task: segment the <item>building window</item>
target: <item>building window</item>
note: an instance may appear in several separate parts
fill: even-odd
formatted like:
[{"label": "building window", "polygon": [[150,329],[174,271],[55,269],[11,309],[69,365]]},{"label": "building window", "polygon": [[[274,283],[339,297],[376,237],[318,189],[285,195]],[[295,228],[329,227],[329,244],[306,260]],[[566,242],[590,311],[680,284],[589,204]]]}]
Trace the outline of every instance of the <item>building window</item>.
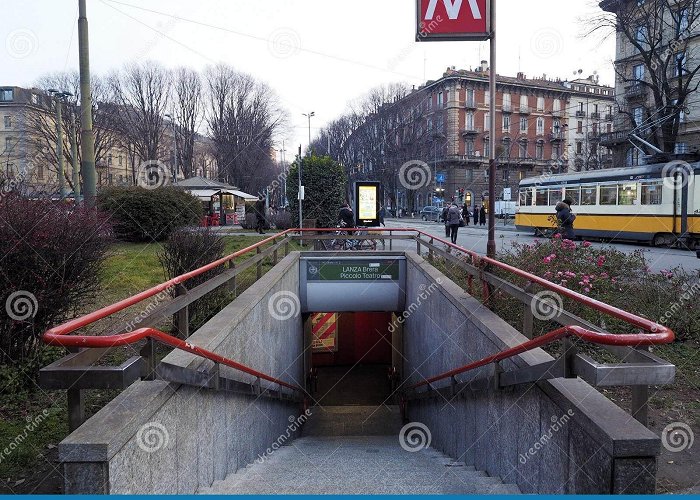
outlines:
[{"label": "building window", "polygon": [[8,129],[12,127],[12,117],[8,115],[6,116],[4,116],[4,126],[7,130]]},{"label": "building window", "polygon": [[438,94],[437,101],[437,107],[439,108],[444,106],[444,94],[441,90]]},{"label": "building window", "polygon": [[558,112],[562,111],[561,110],[561,100],[559,99],[555,99],[553,102],[553,111]]},{"label": "building window", "polygon": [[558,120],[553,120],[553,132],[555,135],[559,134],[560,130],[560,121]]},{"label": "building window", "polygon": [[510,124],[511,120],[510,119],[510,115],[503,115],[502,120],[502,128],[503,132],[509,132],[510,130]]},{"label": "building window", "polygon": [[432,131],[433,127],[433,122],[432,118],[428,118],[427,121],[427,131]]},{"label": "building window", "polygon": [[471,111],[466,114],[466,129],[469,130],[474,130],[474,115]]},{"label": "building window", "polygon": [[552,159],[555,160],[559,159],[560,155],[560,144],[554,144],[552,148]]},{"label": "building window", "polygon": [[581,141],[577,141],[576,144],[576,154],[581,155],[583,152],[583,144]]},{"label": "building window", "polygon": [[510,138],[506,137],[507,138],[503,138],[502,142],[503,152],[501,156],[501,157],[506,158],[510,158],[511,150],[511,142]]},{"label": "building window", "polygon": [[636,43],[640,45],[646,51],[649,42],[648,29],[646,25],[641,25],[636,28],[635,35],[635,39]]},{"label": "building window", "polygon": [[544,111],[544,97],[538,97],[537,100],[537,111]]},{"label": "building window", "polygon": [[544,144],[541,140],[536,143],[536,159],[539,160],[543,160],[544,158]]},{"label": "building window", "polygon": [[469,107],[474,107],[475,105],[475,93],[473,89],[467,89],[466,94],[466,105]]},{"label": "building window", "polygon": [[490,142],[488,139],[484,139],[483,142],[484,157],[490,157]]},{"label": "building window", "polygon": [[488,112],[487,111],[484,115],[484,130],[486,131],[490,131],[490,113]]},{"label": "building window", "polygon": [[676,33],[677,37],[680,37],[687,33],[689,26],[689,12],[687,7],[679,10],[678,13],[677,28]]},{"label": "building window", "polygon": [[14,138],[12,137],[6,137],[5,140],[5,152],[9,153],[13,151],[14,145]]},{"label": "building window", "polygon": [[41,164],[37,166],[37,178],[40,179],[44,179],[44,168]]},{"label": "building window", "polygon": [[520,132],[526,133],[528,129],[528,121],[527,116],[521,116],[520,119]]},{"label": "building window", "polygon": [[527,151],[528,147],[528,141],[526,140],[521,140],[519,143],[519,158],[528,158],[528,153]]},{"label": "building window", "polygon": [[508,181],[509,183],[509,170],[510,169],[506,168],[502,171],[503,179],[503,181],[507,183]]},{"label": "building window", "polygon": [[0,102],[6,102],[13,101],[13,89],[0,89]]},{"label": "building window", "polygon": [[645,81],[644,80],[645,71],[645,67],[642,63],[633,67],[633,79],[637,82]]},{"label": "building window", "polygon": [[437,132],[439,133],[443,133],[444,131],[444,122],[441,116],[437,121]]},{"label": "building window", "polygon": [[503,111],[508,112],[511,110],[511,96],[509,93],[505,93],[504,95],[503,93],[503,102],[502,107]]},{"label": "building window", "polygon": [[[108,156],[108,160],[107,162],[108,166],[112,166],[113,162],[113,158],[112,154],[109,154]],[[110,183],[111,185],[111,182]]]},{"label": "building window", "polygon": [[689,73],[685,65],[685,52],[681,52],[676,54],[675,55],[674,61],[673,76],[676,77]]},{"label": "building window", "polygon": [[470,139],[466,141],[465,146],[465,154],[470,157],[474,155],[474,143],[473,139]]},{"label": "building window", "polygon": [[545,122],[543,117],[538,117],[536,123],[536,131],[537,135],[543,135],[544,133],[544,128]]},{"label": "building window", "polygon": [[641,126],[641,125],[643,121],[643,108],[641,107],[635,107],[632,111],[633,122],[634,121],[633,125],[635,128]]},{"label": "building window", "polygon": [[583,133],[583,121],[578,121],[577,124],[577,133]]},{"label": "building window", "polygon": [[120,156],[118,156],[118,165],[121,166],[123,165],[123,158],[120,154]]},{"label": "building window", "polygon": [[490,92],[488,89],[486,92],[485,90],[485,94],[484,103],[485,105],[489,105],[490,103]]}]

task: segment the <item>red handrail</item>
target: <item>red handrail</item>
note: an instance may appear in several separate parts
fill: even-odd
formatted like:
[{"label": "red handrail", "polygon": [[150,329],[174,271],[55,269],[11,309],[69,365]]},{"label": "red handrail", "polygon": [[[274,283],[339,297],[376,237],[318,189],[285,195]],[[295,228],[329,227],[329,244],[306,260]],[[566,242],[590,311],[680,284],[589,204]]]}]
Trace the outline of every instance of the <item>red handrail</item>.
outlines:
[{"label": "red handrail", "polygon": [[[198,347],[153,328],[141,328],[129,333],[106,336],[68,336],[77,330],[153,296],[169,288],[229,262],[278,238],[293,233],[338,231],[338,228],[296,228],[284,231],[197,269],[174,278],[142,292],[88,314],[47,330],[42,336],[42,340],[49,345],[68,347],[113,347],[130,344],[149,337],[171,346],[206,358],[263,379],[297,391],[305,392],[301,388],[282,381],[212,352]],[[434,377],[412,387],[418,387],[542,346],[568,336],[575,336],[594,343],[610,345],[630,346],[651,345],[670,343],[674,338],[673,332],[666,327],[573,291],[522,270],[483,256],[425,232],[414,228],[367,228],[372,231],[393,232],[413,232],[444,244],[477,260],[505,270],[563,295],[594,309],[653,333],[621,334],[600,333],[577,326],[567,326],[481,360]]]}]

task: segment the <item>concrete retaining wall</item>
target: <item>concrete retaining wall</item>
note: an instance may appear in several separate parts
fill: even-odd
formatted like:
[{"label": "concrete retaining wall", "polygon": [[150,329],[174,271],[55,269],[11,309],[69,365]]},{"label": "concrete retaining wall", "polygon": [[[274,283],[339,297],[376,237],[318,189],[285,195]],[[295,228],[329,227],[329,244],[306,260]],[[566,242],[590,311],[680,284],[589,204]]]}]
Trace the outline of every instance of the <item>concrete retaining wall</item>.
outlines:
[{"label": "concrete retaining wall", "polygon": [[[190,494],[252,462],[282,435],[286,435],[291,416],[298,416],[301,410],[299,405],[271,399],[183,386],[160,381],[141,381],[131,386],[63,441],[59,447],[59,459],[63,464],[66,480],[65,493],[170,494]],[[284,298],[278,293],[288,291],[298,295],[298,253],[292,253],[193,335],[189,341],[288,382],[303,386],[303,332],[301,315],[277,320],[270,312],[270,300]],[[210,361],[176,350],[163,360],[174,365],[205,370],[212,367]],[[222,366],[221,376],[251,383],[253,377]],[[278,310],[284,316],[287,311],[282,307]]]},{"label": "concrete retaining wall", "polygon": [[[574,493],[578,494],[653,493],[655,486],[656,459],[660,446],[659,438],[581,379],[557,379],[549,381],[500,390],[466,391],[451,400],[440,398],[409,402],[408,419],[426,424],[431,432],[433,445],[445,453],[494,476],[501,476],[505,483],[516,483],[524,493]],[[488,310],[416,254],[406,251],[408,265],[407,304],[415,304],[420,294],[427,295],[412,311],[405,321],[403,340],[405,358],[403,372],[409,385],[526,341],[526,338]],[[538,349],[503,362],[502,366],[505,371],[553,360],[544,350]],[[458,376],[461,382],[491,376],[494,366],[487,366]],[[442,380],[434,385],[440,387],[450,383]]]}]

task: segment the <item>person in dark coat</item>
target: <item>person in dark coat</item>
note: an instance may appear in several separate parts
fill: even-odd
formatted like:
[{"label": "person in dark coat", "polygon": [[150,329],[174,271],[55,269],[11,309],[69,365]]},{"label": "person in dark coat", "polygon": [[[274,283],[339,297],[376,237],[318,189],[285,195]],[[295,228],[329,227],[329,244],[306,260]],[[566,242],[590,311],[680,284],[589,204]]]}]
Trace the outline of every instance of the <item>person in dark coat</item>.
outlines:
[{"label": "person in dark coat", "polygon": [[486,224],[486,210],[484,205],[482,205],[480,209],[479,222],[482,226]]},{"label": "person in dark coat", "polygon": [[474,225],[477,226],[479,225],[479,207],[477,206],[475,206],[473,214],[474,221]]},{"label": "person in dark coat", "polygon": [[446,237],[450,237],[450,230],[448,222],[448,217],[449,207],[447,204],[442,210],[441,214],[441,218],[445,226],[445,235]]},{"label": "person in dark coat", "polygon": [[265,218],[265,199],[260,195],[258,199],[255,203],[256,229],[259,234],[264,234]]},{"label": "person in dark coat", "polygon": [[354,213],[350,206],[348,202],[345,202],[340,209],[338,218],[341,226],[349,228],[355,227],[355,222]]},{"label": "person in dark coat", "polygon": [[575,236],[573,227],[576,216],[572,213],[571,208],[572,200],[567,198],[562,201],[558,202],[555,209],[557,218],[560,228],[560,232],[563,238],[571,240],[574,240]]},{"label": "person in dark coat", "polygon": [[470,213],[468,204],[465,202],[462,208],[462,216],[466,226],[470,225],[469,224],[470,218]]},{"label": "person in dark coat", "polygon": [[460,223],[461,215],[460,210],[457,204],[453,202],[448,210],[447,221],[449,229],[451,241],[455,245],[457,241],[457,236]]},{"label": "person in dark coat", "polygon": [[384,217],[385,219],[386,211],[384,205],[380,205],[380,208],[378,212],[378,216],[379,224],[382,226],[386,227],[385,224]]}]

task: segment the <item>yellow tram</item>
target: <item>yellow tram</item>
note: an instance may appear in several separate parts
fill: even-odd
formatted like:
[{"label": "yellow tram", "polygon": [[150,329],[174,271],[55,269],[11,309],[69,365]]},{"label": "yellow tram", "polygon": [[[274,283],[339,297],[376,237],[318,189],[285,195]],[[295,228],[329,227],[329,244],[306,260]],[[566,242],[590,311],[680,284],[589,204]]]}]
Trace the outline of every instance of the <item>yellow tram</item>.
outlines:
[{"label": "yellow tram", "polygon": [[700,187],[694,180],[700,172],[700,162],[688,163],[681,161],[625,168],[620,168],[533,177],[521,180],[519,188],[519,201],[516,210],[515,224],[519,230],[532,230],[537,234],[550,234],[554,227],[549,217],[555,214],[556,203],[568,197],[573,201],[572,210],[577,217],[574,226],[577,237],[592,239],[619,240],[646,242],[656,246],[680,244],[693,248],[700,248]]}]

